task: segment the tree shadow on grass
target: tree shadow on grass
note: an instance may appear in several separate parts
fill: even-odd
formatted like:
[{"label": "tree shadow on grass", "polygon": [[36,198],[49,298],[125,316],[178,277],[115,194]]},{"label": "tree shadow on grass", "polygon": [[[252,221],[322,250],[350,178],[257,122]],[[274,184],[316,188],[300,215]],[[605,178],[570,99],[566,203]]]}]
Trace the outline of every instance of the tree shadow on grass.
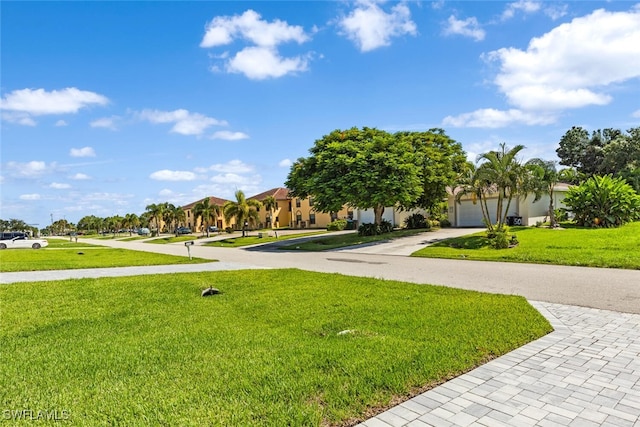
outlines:
[{"label": "tree shadow on grass", "polygon": [[442,241],[431,245],[433,247],[444,247],[458,249],[479,249],[485,247],[489,245],[488,239],[483,236],[465,236],[463,237],[455,238]]}]

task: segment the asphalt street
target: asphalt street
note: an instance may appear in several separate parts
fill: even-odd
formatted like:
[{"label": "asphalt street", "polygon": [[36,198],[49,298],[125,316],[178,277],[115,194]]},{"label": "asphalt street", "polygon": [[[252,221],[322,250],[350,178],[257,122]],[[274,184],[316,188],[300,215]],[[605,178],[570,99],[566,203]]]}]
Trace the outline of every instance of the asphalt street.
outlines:
[{"label": "asphalt street", "polygon": [[[530,300],[595,308],[640,314],[640,270],[609,269],[548,265],[419,258],[411,258],[408,254],[437,240],[478,231],[474,229],[444,229],[382,243],[326,252],[283,251],[275,249],[272,245],[256,247],[236,248],[219,248],[202,246],[203,239],[197,240],[191,248],[191,256],[220,261],[213,263],[197,264],[186,266],[144,267],[12,273],[3,273],[0,277],[0,283],[64,279],[78,277],[149,274],[189,271],[208,271],[224,269],[261,268],[297,268],[306,270],[446,286],[494,293],[522,295]],[[171,244],[150,244],[139,241],[98,240],[82,239],[88,243],[135,250],[187,256],[187,249],[183,243]],[[293,240],[287,240],[285,244],[292,244]]]}]

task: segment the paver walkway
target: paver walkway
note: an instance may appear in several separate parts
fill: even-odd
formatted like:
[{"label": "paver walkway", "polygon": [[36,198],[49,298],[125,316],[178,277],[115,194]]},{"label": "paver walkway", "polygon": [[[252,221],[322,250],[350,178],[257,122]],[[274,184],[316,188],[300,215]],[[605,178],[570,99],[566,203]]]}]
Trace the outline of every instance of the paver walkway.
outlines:
[{"label": "paver walkway", "polygon": [[582,426],[640,427],[640,315],[549,303],[531,302],[553,324],[554,332],[433,389],[417,396],[361,424],[361,427],[435,426],[439,427],[454,426]]}]

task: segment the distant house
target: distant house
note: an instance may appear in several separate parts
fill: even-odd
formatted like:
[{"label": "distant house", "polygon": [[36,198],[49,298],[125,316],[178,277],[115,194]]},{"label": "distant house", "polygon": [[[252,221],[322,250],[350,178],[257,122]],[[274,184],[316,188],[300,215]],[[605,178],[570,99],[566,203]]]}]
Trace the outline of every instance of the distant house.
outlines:
[{"label": "distant house", "polygon": [[336,219],[353,219],[353,211],[345,207],[341,210],[333,214],[318,212],[313,208],[313,197],[303,199],[299,198],[291,197],[287,188],[281,187],[277,187],[248,198],[253,199],[263,202],[269,196],[273,196],[276,201],[276,206],[273,212],[269,212],[264,206],[259,209],[260,221],[259,228],[266,228],[271,227],[280,228],[325,228],[331,222]]},{"label": "distant house", "polygon": [[[454,190],[448,195],[448,217],[453,227],[484,227],[480,202],[470,195],[466,195],[461,198],[460,203],[456,202],[455,197]],[[507,216],[511,216],[516,218],[516,222],[526,226],[534,225],[538,222],[543,222],[549,219],[549,195],[545,194],[538,201],[534,202],[534,196],[529,194],[526,198],[522,197],[514,198],[511,203]],[[554,208],[566,207],[563,202],[569,187],[569,184],[559,183],[554,188]],[[487,206],[492,222],[496,222],[497,200],[497,196],[491,196],[487,198]]]},{"label": "distant house", "polygon": [[[196,232],[199,232],[203,231],[201,218],[196,218],[193,211],[196,204],[204,200],[204,198],[181,207],[185,213],[185,220],[186,226]],[[210,226],[216,226],[220,230],[224,230],[227,226],[223,215],[221,213],[213,222]],[[217,205],[221,207],[229,200],[216,197],[209,197],[210,205]]]}]

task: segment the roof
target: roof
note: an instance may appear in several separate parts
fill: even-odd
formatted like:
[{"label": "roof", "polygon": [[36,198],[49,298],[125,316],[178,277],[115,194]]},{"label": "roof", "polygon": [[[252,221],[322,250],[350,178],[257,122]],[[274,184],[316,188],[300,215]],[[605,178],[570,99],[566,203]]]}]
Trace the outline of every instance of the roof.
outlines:
[{"label": "roof", "polygon": [[[222,206],[229,200],[220,198],[214,196],[210,196],[209,199],[211,205],[215,205]],[[206,199],[204,198],[186,205],[182,206],[182,209],[191,209],[198,203]]]},{"label": "roof", "polygon": [[273,196],[277,200],[289,199],[291,198],[289,194],[289,189],[282,187],[276,187],[248,198],[249,199],[254,199],[259,201],[263,201],[267,196]]}]

